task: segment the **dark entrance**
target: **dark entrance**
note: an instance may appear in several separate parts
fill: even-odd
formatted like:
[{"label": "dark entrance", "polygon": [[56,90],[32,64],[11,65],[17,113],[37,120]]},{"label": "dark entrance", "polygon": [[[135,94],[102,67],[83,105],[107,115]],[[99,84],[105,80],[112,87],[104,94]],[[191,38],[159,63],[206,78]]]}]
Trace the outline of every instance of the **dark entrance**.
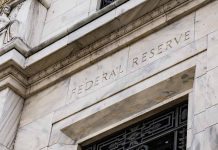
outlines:
[{"label": "dark entrance", "polygon": [[81,149],[86,150],[186,150],[187,122],[187,117],[188,107],[187,103],[183,103],[172,108],[166,111],[160,113],[142,121],[132,125],[120,131],[105,138],[101,140],[86,146]]}]

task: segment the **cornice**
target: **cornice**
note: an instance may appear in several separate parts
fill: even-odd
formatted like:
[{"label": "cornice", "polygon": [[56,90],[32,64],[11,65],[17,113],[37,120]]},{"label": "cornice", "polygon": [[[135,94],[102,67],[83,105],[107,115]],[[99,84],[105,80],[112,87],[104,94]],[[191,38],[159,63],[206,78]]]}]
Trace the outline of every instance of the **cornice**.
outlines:
[{"label": "cornice", "polygon": [[[26,70],[31,69],[31,65],[29,68],[25,65],[22,71],[21,71],[15,67],[9,67],[0,73],[0,80],[10,76],[10,78],[16,78],[16,83],[19,82],[20,86],[26,88],[27,92],[20,92],[24,90],[23,89],[19,92],[27,97],[32,95],[48,87],[88,66],[105,57],[138,40],[143,37],[148,35],[179,19],[184,16],[203,6],[213,0],[171,0],[150,12],[113,32],[107,35],[82,49],[75,51],[69,55],[65,58],[59,61],[45,69],[31,76],[27,76]],[[49,57],[46,58],[49,59]]]},{"label": "cornice", "polygon": [[20,82],[25,86],[29,85],[28,84],[27,79],[23,73],[18,70],[13,66],[10,66],[0,71],[0,79],[4,78],[9,75],[12,75],[13,76]]},{"label": "cornice", "polygon": [[0,79],[0,90],[7,88],[10,88],[11,89],[20,96],[24,98],[26,97],[26,91],[27,87],[24,85],[18,80],[17,79],[17,78],[11,75],[9,75],[5,76],[6,77]]},{"label": "cornice", "polygon": [[164,15],[171,10],[185,3],[187,3],[192,1],[194,0],[182,0],[178,1],[172,0],[171,1],[148,13],[142,17],[136,20],[112,33],[97,41],[83,49],[79,51],[72,53],[67,57],[44,70],[36,74],[29,78],[28,82],[30,83],[28,84],[32,84],[52,74],[65,66],[67,66],[74,63],[83,57],[85,57],[90,54],[99,51],[106,45],[122,37],[122,36],[126,36],[127,34],[132,32],[138,28],[142,26],[147,24],[156,18],[157,18],[162,15]]},{"label": "cornice", "polygon": [[27,95],[31,95],[40,90],[40,89],[52,84],[65,78],[98,61],[101,59],[136,41],[143,37],[144,37],[173,22],[201,7],[210,2],[210,0],[200,1],[192,0],[188,0],[178,1],[172,0],[149,13],[138,19],[110,34],[75,53],[71,53],[69,56],[40,72],[30,77],[28,82],[32,88],[28,90]]}]

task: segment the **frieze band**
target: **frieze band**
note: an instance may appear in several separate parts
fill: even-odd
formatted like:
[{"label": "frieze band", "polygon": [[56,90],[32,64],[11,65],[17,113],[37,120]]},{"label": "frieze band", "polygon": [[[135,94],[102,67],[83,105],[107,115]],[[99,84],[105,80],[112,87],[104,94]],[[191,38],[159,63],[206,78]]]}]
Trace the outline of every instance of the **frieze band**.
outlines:
[{"label": "frieze band", "polygon": [[14,0],[0,0],[0,7],[1,7],[5,4],[10,2]]},{"label": "frieze band", "polygon": [[72,53],[71,55],[60,61],[48,68],[44,70],[29,78],[29,84],[33,84],[45,77],[49,75],[63,67],[75,62],[78,59],[86,55],[88,55],[93,51],[99,50],[99,48],[117,39],[147,23],[153,19],[180,5],[187,2],[191,2],[194,0],[180,0],[178,1],[172,0],[147,14],[138,19],[123,27],[117,31],[110,34],[92,44],[76,53]]}]

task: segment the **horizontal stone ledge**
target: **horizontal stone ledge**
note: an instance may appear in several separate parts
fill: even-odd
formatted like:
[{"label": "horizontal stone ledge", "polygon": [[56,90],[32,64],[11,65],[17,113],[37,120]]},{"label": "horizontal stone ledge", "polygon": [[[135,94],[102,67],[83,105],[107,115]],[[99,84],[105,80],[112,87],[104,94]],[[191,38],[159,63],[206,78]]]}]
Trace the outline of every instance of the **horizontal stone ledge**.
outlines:
[{"label": "horizontal stone ledge", "polygon": [[[194,67],[173,76],[158,83],[153,86],[143,89],[137,89],[141,92],[135,92],[136,90],[132,91],[134,95],[128,96],[129,94],[124,95],[122,94],[118,97],[114,99],[109,103],[107,100],[100,103],[90,108],[86,111],[84,111],[67,119],[69,125],[61,129],[64,133],[76,141],[80,140],[84,138],[100,131],[111,126],[117,122],[124,120],[134,115],[157,105],[172,97],[180,94],[192,89],[195,73],[195,67]],[[102,119],[106,121],[102,122]],[[141,85],[137,88],[142,87]],[[112,96],[115,97],[117,96]]]},{"label": "horizontal stone ledge", "polygon": [[12,65],[19,69],[24,71],[25,68],[26,58],[15,49],[13,49],[9,51],[3,55],[0,56],[0,70],[1,70],[7,66]]},{"label": "horizontal stone ledge", "polygon": [[1,56],[10,51],[14,49],[15,49],[21,54],[25,57],[29,56],[28,55],[28,51],[29,52],[31,48],[23,42],[20,38],[17,38],[15,39],[9,43],[4,46],[4,47],[0,49],[0,56]]},{"label": "horizontal stone ledge", "polygon": [[[104,37],[108,39],[103,39],[107,41],[111,38],[104,36],[108,36],[119,29],[123,30],[125,35],[130,32],[135,29],[131,27],[135,22],[139,23],[142,16],[146,14],[145,18],[141,19],[143,23],[141,26],[144,25],[152,20],[155,21],[155,19],[162,15],[166,15],[164,11],[159,10],[161,6],[165,4],[167,6],[166,2],[157,3],[157,0],[153,1],[149,0],[131,0],[127,2],[112,10],[104,15],[100,16],[94,20],[92,20],[85,25],[77,29],[75,29],[70,33],[71,29],[65,29],[58,34],[59,38],[52,43],[49,43],[49,40],[44,43],[35,50],[31,50],[31,54],[28,58],[27,64],[26,65],[28,74],[32,75],[36,73],[40,70],[44,69],[51,65],[72,54],[76,59],[75,61],[79,59],[81,54],[85,50],[90,52],[99,49],[96,47],[90,51],[86,50],[90,44],[96,45],[100,45],[100,40]],[[168,21],[165,16],[165,21],[158,25],[159,28],[163,27],[163,24],[167,25],[167,23],[171,18]],[[196,8],[200,6],[203,2],[199,2],[192,6]],[[154,28],[157,30],[157,26],[151,29],[147,34],[155,31]],[[179,6],[180,4],[179,2],[175,4],[171,1],[174,5]],[[185,2],[189,2],[193,0],[183,0]],[[47,60],[48,56],[51,58],[49,62]],[[42,66],[43,63],[43,68],[39,68],[36,66]],[[51,35],[51,38],[55,38],[55,35]],[[139,38],[140,37],[135,37],[135,40]],[[94,43],[94,42],[98,41],[98,44]],[[139,10],[136,14],[136,10]],[[147,36],[144,33],[143,36]],[[113,40],[109,42],[114,42]],[[129,31],[129,29],[133,29]],[[103,46],[107,44],[101,45]],[[107,27],[110,26],[110,28]]]},{"label": "horizontal stone ledge", "polygon": [[24,98],[25,98],[26,94],[26,86],[24,85],[14,77],[10,75],[9,75],[1,79],[0,80],[0,90],[7,88],[10,88],[11,89],[20,96]]}]

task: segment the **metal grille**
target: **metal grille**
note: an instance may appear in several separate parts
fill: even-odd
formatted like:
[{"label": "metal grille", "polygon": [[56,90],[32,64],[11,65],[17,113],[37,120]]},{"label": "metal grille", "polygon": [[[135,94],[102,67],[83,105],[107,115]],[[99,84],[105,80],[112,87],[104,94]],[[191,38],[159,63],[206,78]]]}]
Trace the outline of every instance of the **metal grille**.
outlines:
[{"label": "metal grille", "polygon": [[142,121],[128,127],[122,130],[103,139],[87,146],[83,147],[83,150],[186,150],[187,122],[187,118],[188,106],[186,102],[182,104],[177,106],[167,111],[165,111],[148,119]]},{"label": "metal grille", "polygon": [[101,0],[101,2],[100,9],[101,9],[114,2],[116,0]]}]

